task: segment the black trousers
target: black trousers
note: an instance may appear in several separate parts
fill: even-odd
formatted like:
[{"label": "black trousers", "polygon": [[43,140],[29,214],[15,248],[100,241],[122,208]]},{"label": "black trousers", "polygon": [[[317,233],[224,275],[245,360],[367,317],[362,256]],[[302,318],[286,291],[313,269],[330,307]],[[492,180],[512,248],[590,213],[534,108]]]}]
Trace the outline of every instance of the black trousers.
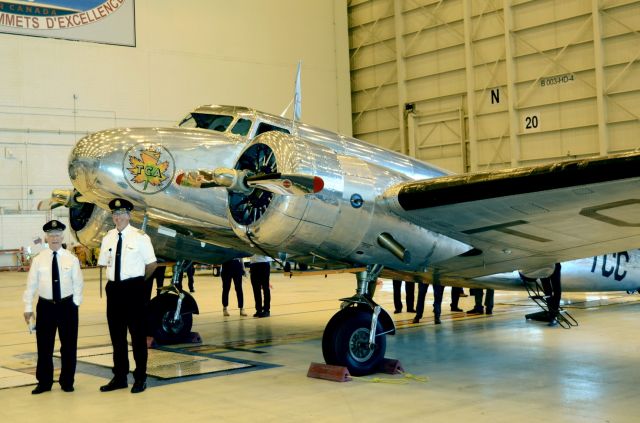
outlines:
[{"label": "black trousers", "polygon": [[482,288],[470,288],[470,294],[474,296],[475,306],[474,304],[474,309],[483,310],[482,302],[483,296],[485,297],[484,304],[485,309],[489,312],[493,312],[492,311],[494,304],[494,289],[486,289],[486,294],[485,296]]},{"label": "black trousers", "polygon": [[463,288],[457,287],[452,287],[451,290],[451,308],[458,308],[459,304],[459,300],[460,296],[463,291]]},{"label": "black trousers", "polygon": [[119,282],[109,281],[105,288],[107,299],[107,318],[113,349],[113,357],[114,365],[112,370],[115,378],[119,381],[126,381],[129,370],[127,335],[127,329],[130,334],[135,364],[134,377],[135,381],[145,381],[148,355],[146,337],[146,312],[148,304],[147,285],[142,277],[138,277]]},{"label": "black trousers", "polygon": [[78,315],[78,307],[73,303],[72,298],[68,298],[55,304],[42,299],[38,301],[36,308],[36,336],[38,353],[36,377],[40,385],[49,386],[53,385],[53,355],[56,331],[58,331],[61,346],[60,350],[62,366],[59,381],[61,386],[73,386],[77,357]]},{"label": "black trousers", "polygon": [[[403,307],[402,308],[401,291],[401,286],[403,281],[399,280],[393,280],[393,294],[395,311],[401,311]],[[414,301],[415,283],[411,282],[405,282],[405,289],[406,299],[407,311],[414,311]]]},{"label": "black trousers", "polygon": [[194,291],[194,280],[195,268],[194,263],[191,263],[185,270],[188,280],[188,287],[190,291]]},{"label": "black trousers", "polygon": [[243,308],[244,304],[242,284],[242,278],[244,270],[241,262],[237,260],[232,260],[232,261],[224,263],[221,268],[222,289],[222,303],[223,307],[227,307],[229,302],[229,295],[231,287],[231,282],[233,281],[235,291],[237,296],[238,308]]},{"label": "black trousers", "polygon": [[548,309],[550,315],[550,319],[553,319],[557,317],[559,313],[559,308],[561,297],[561,264],[556,263],[553,274],[548,278],[541,278],[540,280],[545,294],[549,297],[547,301]]},{"label": "black trousers", "polygon": [[159,289],[163,287],[165,275],[166,266],[159,266],[161,265],[157,266],[153,273],[152,278],[155,279],[156,284],[156,288]]},{"label": "black trousers", "polygon": [[[250,278],[253,290],[256,309],[257,313],[270,311],[270,291],[269,287],[270,269],[270,262],[261,262],[259,263],[252,263],[250,266]],[[264,295],[264,301],[262,300]]]},{"label": "black trousers", "polygon": [[[429,284],[420,283],[419,285],[417,302],[416,309],[416,318],[421,319],[423,315],[424,311],[425,301],[428,290]],[[441,313],[441,306],[443,295],[444,290],[444,286],[440,285],[433,285],[434,293],[434,297],[433,310],[435,317],[440,317]]]}]

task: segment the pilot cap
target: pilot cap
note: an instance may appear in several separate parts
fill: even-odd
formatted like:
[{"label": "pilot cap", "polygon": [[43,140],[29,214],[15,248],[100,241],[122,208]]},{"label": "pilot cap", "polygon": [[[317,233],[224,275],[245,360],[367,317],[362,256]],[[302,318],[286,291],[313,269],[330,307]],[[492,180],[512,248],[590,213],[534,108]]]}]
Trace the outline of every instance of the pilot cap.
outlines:
[{"label": "pilot cap", "polygon": [[117,198],[112,200],[108,203],[110,210],[113,212],[123,210],[125,210],[129,212],[133,210],[134,207],[132,203],[127,200],[119,198]]},{"label": "pilot cap", "polygon": [[57,231],[64,231],[66,227],[63,223],[57,220],[51,220],[44,225],[42,229],[46,233]]}]

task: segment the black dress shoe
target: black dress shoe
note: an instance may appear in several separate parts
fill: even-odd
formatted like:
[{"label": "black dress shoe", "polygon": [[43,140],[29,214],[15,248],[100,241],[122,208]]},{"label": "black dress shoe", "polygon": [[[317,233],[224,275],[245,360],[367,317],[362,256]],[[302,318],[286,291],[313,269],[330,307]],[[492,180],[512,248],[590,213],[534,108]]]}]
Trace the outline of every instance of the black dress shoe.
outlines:
[{"label": "black dress shoe", "polygon": [[72,386],[62,386],[61,384],[61,389],[65,392],[74,392],[74,387]]},{"label": "black dress shoe", "polygon": [[420,319],[421,318],[415,317],[412,321],[412,323],[417,324],[415,323],[419,323]]},{"label": "black dress shoe", "polygon": [[132,392],[134,394],[143,392],[146,388],[147,387],[146,382],[147,381],[140,381],[142,382],[136,381],[133,385],[131,390],[131,394]]},{"label": "black dress shoe", "polygon": [[259,317],[263,318],[266,317],[270,317],[270,311],[263,311],[260,315]]},{"label": "black dress shoe", "polygon": [[463,312],[463,310],[458,307],[451,307],[451,311],[454,312]]},{"label": "black dress shoe", "polygon": [[435,325],[441,324],[441,321],[439,317],[436,317],[434,320],[434,324],[437,324]]},{"label": "black dress shoe", "polygon": [[100,387],[100,391],[103,392],[107,392],[119,389],[123,389],[128,387],[126,380],[125,381],[121,381],[117,380],[114,378],[107,384]]},{"label": "black dress shoe", "polygon": [[485,314],[490,315],[492,315],[492,309],[488,308],[487,308],[485,312]]},{"label": "black dress shoe", "polygon": [[254,317],[258,318],[261,317],[262,312],[255,312],[257,313],[253,314],[253,318]]},{"label": "black dress shoe", "polygon": [[51,386],[46,386],[39,384],[30,392],[35,395],[40,394],[44,392],[51,391]]},{"label": "black dress shoe", "polygon": [[467,314],[472,315],[480,315],[484,313],[484,310],[481,308],[474,308],[466,312]]},{"label": "black dress shoe", "polygon": [[410,313],[415,313],[415,309],[407,309],[407,312]]},{"label": "black dress shoe", "polygon": [[394,314],[398,314],[402,312],[402,310],[394,310]]}]

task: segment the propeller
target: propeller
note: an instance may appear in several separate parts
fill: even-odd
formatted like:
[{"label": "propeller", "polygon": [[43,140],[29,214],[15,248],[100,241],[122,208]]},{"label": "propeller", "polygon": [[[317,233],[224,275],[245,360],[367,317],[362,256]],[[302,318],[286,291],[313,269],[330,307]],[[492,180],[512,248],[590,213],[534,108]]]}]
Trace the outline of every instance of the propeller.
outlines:
[{"label": "propeller", "polygon": [[177,185],[200,188],[221,187],[227,188],[229,195],[229,210],[232,217],[238,224],[247,225],[257,222],[266,212],[275,194],[290,196],[300,196],[320,192],[324,187],[324,182],[322,178],[313,175],[301,174],[287,174],[278,172],[278,165],[274,151],[268,145],[261,143],[255,143],[247,148],[240,156],[234,169],[226,168],[218,168],[212,171],[206,170],[199,170],[185,171],[177,175],[176,180]]}]

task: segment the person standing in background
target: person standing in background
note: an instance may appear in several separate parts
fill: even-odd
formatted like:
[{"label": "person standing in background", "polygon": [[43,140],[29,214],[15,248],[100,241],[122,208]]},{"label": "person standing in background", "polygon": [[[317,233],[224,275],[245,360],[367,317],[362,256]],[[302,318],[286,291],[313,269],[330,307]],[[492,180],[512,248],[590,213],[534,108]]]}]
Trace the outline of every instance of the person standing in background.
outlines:
[{"label": "person standing in background", "polygon": [[271,260],[269,257],[261,255],[253,255],[250,259],[250,278],[253,290],[255,302],[256,312],[253,317],[261,318],[270,316],[270,300],[271,300],[269,284],[270,276],[270,264]]},{"label": "person standing in background", "polygon": [[[444,286],[440,285],[433,284],[434,298],[433,306],[434,318],[434,324],[441,324],[440,315],[441,317],[441,306],[443,295],[444,290]],[[413,323],[418,323],[423,316],[424,309],[426,296],[428,290],[429,284],[419,283],[418,296],[416,308],[416,314],[413,320]]]},{"label": "person standing in background", "polygon": [[[393,288],[394,308],[394,314],[402,313],[401,287],[403,281],[393,279]],[[407,307],[407,312],[411,313],[415,313],[414,304],[414,299],[415,283],[405,281],[405,295]]]},{"label": "person standing in background", "polygon": [[228,316],[230,315],[228,311],[229,297],[231,287],[231,283],[233,280],[234,287],[236,294],[238,306],[241,316],[247,316],[243,308],[244,299],[243,298],[242,279],[245,274],[244,266],[241,259],[235,258],[222,264],[220,274],[222,281],[223,290],[222,291],[222,295],[223,315]]}]

